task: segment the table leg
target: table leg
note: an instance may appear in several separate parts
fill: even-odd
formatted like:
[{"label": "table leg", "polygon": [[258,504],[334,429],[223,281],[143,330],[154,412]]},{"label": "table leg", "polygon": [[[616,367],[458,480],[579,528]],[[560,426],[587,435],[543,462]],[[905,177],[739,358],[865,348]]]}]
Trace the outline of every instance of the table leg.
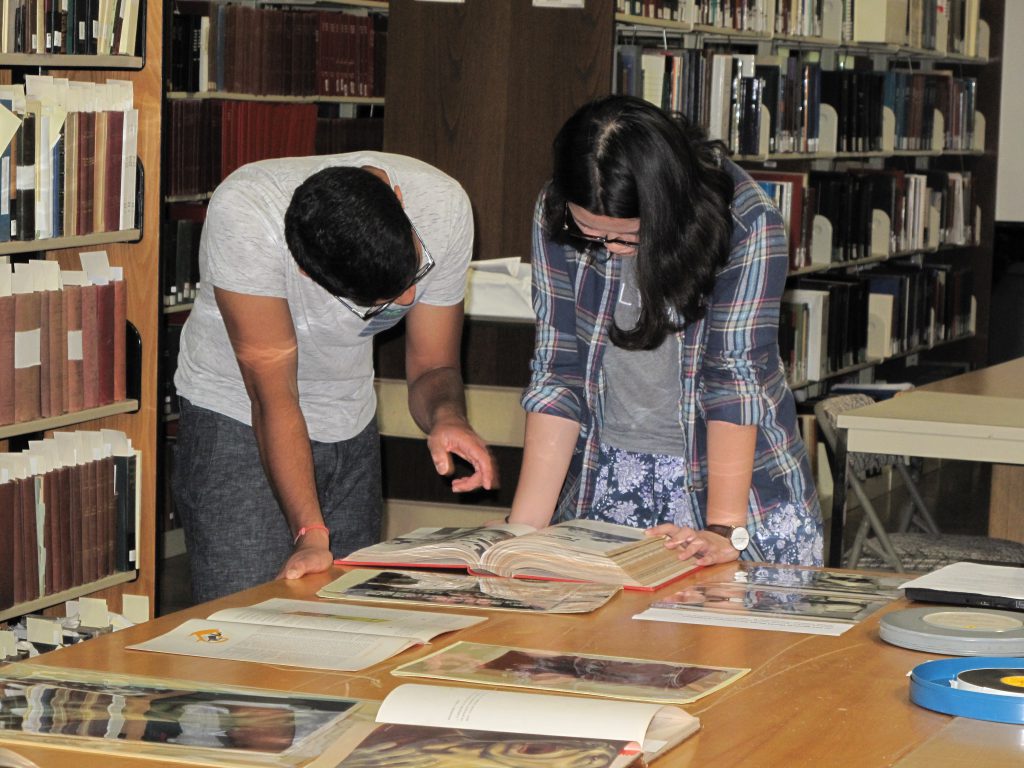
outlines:
[{"label": "table leg", "polygon": [[992,471],[988,529],[989,536],[1024,543],[1024,512],[1021,501],[1024,497],[1024,466],[1020,465],[992,464]]},{"label": "table leg", "polygon": [[832,472],[833,488],[830,539],[826,565],[833,567],[841,567],[843,558],[843,539],[845,523],[847,480],[847,429],[836,428],[836,443],[832,458]]}]

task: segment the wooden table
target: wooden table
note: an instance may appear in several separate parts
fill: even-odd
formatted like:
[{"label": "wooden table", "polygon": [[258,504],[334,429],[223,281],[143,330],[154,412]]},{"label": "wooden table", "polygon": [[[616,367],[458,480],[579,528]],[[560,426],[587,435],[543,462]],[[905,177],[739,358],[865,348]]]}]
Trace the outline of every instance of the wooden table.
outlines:
[{"label": "wooden table", "polygon": [[[685,708],[700,718],[704,728],[654,764],[666,768],[690,766],[831,766],[858,767],[943,765],[919,755],[971,755],[974,764],[988,768],[1024,764],[1024,727],[958,719],[923,709],[909,702],[907,673],[918,664],[936,657],[887,645],[877,637],[878,613],[839,638],[641,621],[630,618],[659,596],[671,595],[671,586],[657,593],[626,592],[592,615],[548,616],[472,611],[489,617],[485,623],[437,639],[430,648],[412,649],[385,663],[359,673],[342,673],[217,661],[125,650],[125,646],[167,631],[187,617],[203,617],[223,607],[252,604],[272,597],[311,598],[317,589],[340,574],[336,571],[291,582],[278,581],[41,657],[34,663],[310,693],[380,699],[401,681],[388,674],[390,669],[458,639],[533,648],[652,658],[699,664],[751,668],[751,672],[734,684]],[[82,754],[74,768],[114,768],[158,764],[105,754]],[[0,731],[0,744],[46,766],[66,766],[68,754],[56,759],[50,749],[5,743]],[[694,582],[728,581],[737,566],[730,564],[709,568],[689,578]],[[907,607],[902,599],[884,611]]]},{"label": "wooden table", "polygon": [[929,384],[887,400],[841,414],[838,418],[835,482],[833,492],[832,521],[829,562],[838,564],[841,560],[846,487],[845,472],[847,451],[993,462],[992,487],[989,509],[989,535],[1024,542],[1024,516],[1020,512],[1024,489],[1024,407],[1024,357],[1015,360]]}]

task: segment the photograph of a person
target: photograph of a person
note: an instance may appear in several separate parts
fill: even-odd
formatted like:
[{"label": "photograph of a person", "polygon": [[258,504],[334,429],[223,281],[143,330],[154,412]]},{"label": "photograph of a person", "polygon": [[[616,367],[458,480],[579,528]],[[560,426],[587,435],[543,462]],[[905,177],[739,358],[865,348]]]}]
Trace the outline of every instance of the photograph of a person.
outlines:
[{"label": "photograph of a person", "polygon": [[479,684],[517,687],[665,703],[691,703],[732,683],[747,673],[747,669],[706,666],[580,653],[567,653],[460,641],[428,656],[404,665],[394,671],[395,675],[446,679]]},{"label": "photograph of a person", "polygon": [[899,586],[906,580],[902,577],[828,570],[796,568],[763,564],[752,564],[744,563],[742,570],[733,575],[736,582],[754,585],[788,587],[834,592],[853,593],[878,597],[895,598],[901,595]]}]

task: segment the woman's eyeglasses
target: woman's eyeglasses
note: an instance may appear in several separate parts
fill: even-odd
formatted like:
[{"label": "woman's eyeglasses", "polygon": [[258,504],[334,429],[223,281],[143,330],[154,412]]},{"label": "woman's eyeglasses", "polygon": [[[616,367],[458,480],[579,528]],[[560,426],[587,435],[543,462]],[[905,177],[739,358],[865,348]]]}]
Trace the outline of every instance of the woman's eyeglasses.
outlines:
[{"label": "woman's eyeglasses", "polygon": [[569,238],[593,245],[605,247],[609,245],[636,248],[640,245],[637,240],[626,240],[618,238],[611,238],[583,233],[568,207],[568,202],[565,202],[562,231]]},{"label": "woman's eyeglasses", "polygon": [[334,297],[351,312],[362,320],[367,321],[380,314],[392,306],[395,300],[400,297],[424,278],[435,267],[435,262],[415,227],[413,225],[412,232],[419,242],[422,250],[422,257],[419,268],[409,283],[391,300],[365,308],[360,308],[341,296]]}]

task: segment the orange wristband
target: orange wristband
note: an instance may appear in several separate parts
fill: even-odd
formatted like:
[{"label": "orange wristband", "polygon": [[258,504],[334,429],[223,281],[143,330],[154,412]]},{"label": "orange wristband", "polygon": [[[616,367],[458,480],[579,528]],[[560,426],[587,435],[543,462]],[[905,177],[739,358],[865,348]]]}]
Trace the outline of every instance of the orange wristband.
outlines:
[{"label": "orange wristband", "polygon": [[303,526],[297,533],[293,542],[293,546],[297,544],[303,537],[306,533],[316,530],[321,530],[325,532],[330,536],[330,531],[326,526],[322,525]]}]

